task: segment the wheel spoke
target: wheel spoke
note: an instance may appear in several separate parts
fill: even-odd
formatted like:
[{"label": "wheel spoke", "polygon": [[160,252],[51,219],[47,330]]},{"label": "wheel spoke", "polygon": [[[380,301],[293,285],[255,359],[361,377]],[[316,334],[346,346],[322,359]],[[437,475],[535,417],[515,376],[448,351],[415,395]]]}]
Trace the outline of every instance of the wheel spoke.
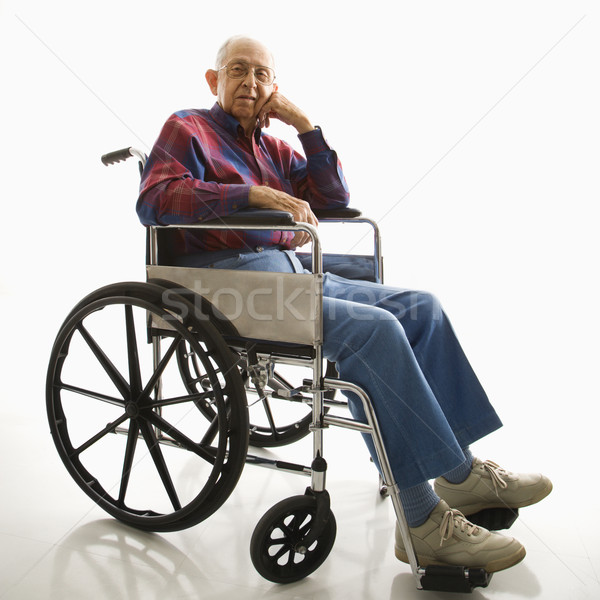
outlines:
[{"label": "wheel spoke", "polygon": [[133,394],[137,393],[141,388],[141,373],[137,343],[135,324],[133,318],[133,307],[126,303],[125,308],[126,336],[129,372],[131,389]]},{"label": "wheel spoke", "polygon": [[205,376],[206,375],[201,372],[203,371],[199,368],[199,364],[198,358],[193,350],[190,350],[190,352],[189,356],[191,357],[191,361],[195,372],[198,376],[195,380],[195,382],[199,383]]},{"label": "wheel spoke", "polygon": [[181,505],[172,480],[162,453],[162,451],[150,424],[144,421],[139,426],[158,473],[169,498],[175,510],[181,510]]},{"label": "wheel spoke", "polygon": [[287,538],[283,537],[281,538],[270,538],[269,543],[269,547],[278,546],[287,543]]},{"label": "wheel spoke", "polygon": [[124,399],[128,399],[130,392],[130,386],[112,362],[103,351],[81,322],[77,328],[84,339],[100,363],[103,368],[119,391],[122,395]]},{"label": "wheel spoke", "polygon": [[59,384],[55,384],[54,388],[58,390],[65,390],[99,400],[111,404],[118,406],[122,408],[124,405],[124,400],[116,398],[97,392],[96,392],[68,384],[61,383]]},{"label": "wheel spoke", "polygon": [[209,452],[200,444],[196,443],[156,413],[154,412],[150,412],[147,417],[149,422],[151,423],[164,433],[171,437],[187,450],[196,454],[208,462],[214,465],[215,459],[214,455]]},{"label": "wheel spoke", "polygon": [[310,531],[312,523],[312,518],[305,526],[298,529],[298,534],[303,538]]},{"label": "wheel spoke", "polygon": [[138,402],[141,402],[150,396],[151,392],[155,387],[169,362],[182,338],[180,334],[174,340],[161,360],[140,395]]},{"label": "wheel spoke", "polygon": [[272,433],[272,437],[277,440],[279,437],[279,435],[268,400],[263,397],[262,402]]},{"label": "wheel spoke", "polygon": [[209,446],[213,442],[215,438],[218,433],[218,415],[215,415],[205,433],[200,443],[203,446]]},{"label": "wheel spoke", "polygon": [[295,513],[292,520],[290,524],[290,529],[293,533],[297,533],[301,524],[302,523],[304,519],[304,515],[302,514]]},{"label": "wheel spoke", "polygon": [[[283,547],[272,556],[272,560],[277,561],[288,552],[292,552],[289,546],[290,545],[284,545]],[[288,562],[289,564],[289,560],[288,558]]]},{"label": "wheel spoke", "polygon": [[179,404],[191,401],[195,404],[198,404],[199,401],[209,400],[213,400],[215,396],[214,392],[206,392],[193,394],[189,394],[181,396],[165,399],[161,399],[157,401],[152,401],[152,408],[157,408],[166,406]]},{"label": "wheel spoke", "polygon": [[124,508],[126,494],[130,477],[133,460],[138,437],[139,427],[135,419],[131,419],[128,435],[123,464],[121,483],[118,500],[118,505]]},{"label": "wheel spoke", "polygon": [[288,552],[288,556],[285,566],[293,565],[294,558],[295,554],[295,552],[293,549],[289,549]]},{"label": "wheel spoke", "polygon": [[289,526],[287,526],[283,520],[278,525],[278,526],[282,531],[286,537],[287,538],[292,538],[293,536],[293,529]]},{"label": "wheel spoke", "polygon": [[114,421],[108,424],[100,431],[91,438],[74,450],[73,456],[77,456],[86,450],[101,439],[103,437],[109,433],[113,432],[119,425],[128,419],[128,415],[125,413]]}]

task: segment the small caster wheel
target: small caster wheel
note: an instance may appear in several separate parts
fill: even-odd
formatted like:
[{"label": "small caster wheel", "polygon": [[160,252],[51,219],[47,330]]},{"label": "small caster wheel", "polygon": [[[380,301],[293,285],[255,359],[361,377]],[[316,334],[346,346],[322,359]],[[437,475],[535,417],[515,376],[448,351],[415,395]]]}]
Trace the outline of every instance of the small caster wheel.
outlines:
[{"label": "small caster wheel", "polygon": [[275,583],[291,583],[302,579],[312,573],[325,561],[334,544],[337,528],[333,513],[329,509],[326,521],[323,525],[323,530],[309,547],[303,546],[302,542],[316,525],[317,499],[312,495],[298,495],[283,500],[268,510],[258,523],[252,536],[250,547],[251,559],[258,573],[266,579]]},{"label": "small caster wheel", "polygon": [[387,484],[384,481],[381,475],[379,475],[379,491],[381,498],[385,498],[389,496],[389,492]]}]

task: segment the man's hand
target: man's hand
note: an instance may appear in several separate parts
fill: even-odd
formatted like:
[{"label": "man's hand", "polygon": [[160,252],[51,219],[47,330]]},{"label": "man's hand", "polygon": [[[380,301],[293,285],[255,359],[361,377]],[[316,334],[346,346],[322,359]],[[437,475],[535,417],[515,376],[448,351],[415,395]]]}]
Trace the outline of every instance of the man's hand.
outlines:
[{"label": "man's hand", "polygon": [[[296,198],[284,192],[265,186],[251,186],[249,194],[249,206],[256,208],[264,208],[285,211],[291,213],[293,218],[297,222],[306,222],[316,227],[319,222],[306,201]],[[299,247],[310,241],[310,236],[307,232],[297,231],[291,243],[293,248]]]},{"label": "man's hand", "polygon": [[277,91],[275,91],[259,111],[258,116],[260,127],[268,127],[272,118],[277,119],[288,125],[292,126],[301,134],[313,130],[314,127],[308,118],[306,114]]}]

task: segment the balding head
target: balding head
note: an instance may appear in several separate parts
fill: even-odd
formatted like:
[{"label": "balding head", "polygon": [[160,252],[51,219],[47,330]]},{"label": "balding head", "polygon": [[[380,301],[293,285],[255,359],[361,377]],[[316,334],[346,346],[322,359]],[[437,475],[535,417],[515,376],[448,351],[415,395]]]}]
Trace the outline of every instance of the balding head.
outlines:
[{"label": "balding head", "polygon": [[228,62],[228,57],[234,52],[236,47],[241,46],[246,46],[250,45],[262,49],[270,58],[270,64],[263,65],[274,68],[274,59],[272,53],[260,42],[247,36],[241,35],[237,35],[231,37],[225,41],[218,51],[216,59],[216,64],[215,68],[218,70]]}]

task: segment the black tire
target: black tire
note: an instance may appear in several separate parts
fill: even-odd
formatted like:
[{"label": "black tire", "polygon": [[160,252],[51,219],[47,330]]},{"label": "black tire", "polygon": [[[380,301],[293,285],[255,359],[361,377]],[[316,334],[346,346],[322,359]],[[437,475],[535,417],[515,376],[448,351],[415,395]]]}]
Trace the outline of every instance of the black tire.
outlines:
[{"label": "black tire", "polygon": [[[52,350],[47,379],[47,409],[51,432],[60,457],[77,484],[100,506],[115,518],[140,529],[154,531],[171,531],[193,526],[209,516],[222,505],[236,485],[245,463],[248,440],[248,418],[243,383],[230,351],[210,322],[196,319],[192,305],[172,293],[166,302],[161,286],[144,283],[122,283],[104,287],[86,297],[73,309],[60,330]],[[205,376],[206,389],[200,394],[189,394],[182,383],[175,355],[180,344],[192,346]],[[163,339],[163,352],[158,368],[154,370],[152,339]],[[154,393],[158,377],[165,392],[159,401]],[[211,405],[210,419],[202,408]]]},{"label": "black tire", "polygon": [[295,551],[298,545],[310,532],[313,526],[317,508],[317,502],[314,496],[300,495],[288,498],[274,505],[260,520],[253,533],[250,546],[251,559],[256,569],[265,579],[277,583],[290,583],[300,580],[312,573],[325,561],[334,544],[337,528],[333,513],[329,510],[327,521],[321,535],[302,553]]}]

